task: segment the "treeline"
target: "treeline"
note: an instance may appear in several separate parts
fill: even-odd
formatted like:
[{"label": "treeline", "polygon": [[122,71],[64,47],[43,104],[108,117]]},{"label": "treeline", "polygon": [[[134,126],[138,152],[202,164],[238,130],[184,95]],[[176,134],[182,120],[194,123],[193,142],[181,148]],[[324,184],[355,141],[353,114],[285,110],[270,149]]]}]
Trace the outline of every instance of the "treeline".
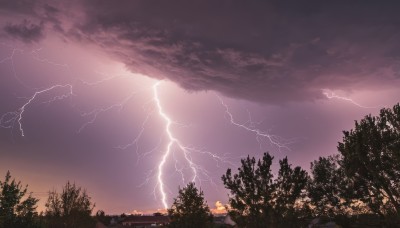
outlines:
[{"label": "treeline", "polygon": [[[300,167],[292,167],[287,158],[280,160],[278,173],[275,177],[270,169],[274,158],[266,152],[260,160],[249,157],[241,160],[241,165],[235,173],[230,169],[221,177],[225,187],[230,191],[227,209],[228,213],[234,222],[240,227],[307,227],[311,218],[322,217],[329,218],[343,227],[352,227],[357,221],[357,215],[376,215],[378,221],[377,225],[383,227],[400,227],[400,107],[398,103],[391,109],[382,109],[377,117],[369,115],[360,121],[355,123],[355,128],[349,131],[344,131],[343,141],[338,144],[339,154],[320,158],[312,162],[310,167],[311,175]],[[193,210],[188,206],[179,210],[173,210],[188,204],[185,200],[193,198],[183,190],[194,188],[191,183],[187,188],[183,189],[170,210],[170,215],[181,214],[181,216],[172,217],[172,224],[182,224],[173,227],[195,227],[194,219],[190,220],[190,216],[183,216],[181,211]],[[210,215],[207,205],[200,203],[201,207],[207,209],[207,213]],[[208,224],[200,227],[209,227]]]},{"label": "treeline", "polygon": [[27,195],[27,186],[23,187],[19,181],[18,183],[15,179],[11,180],[11,173],[8,171],[5,177],[5,181],[0,181],[0,228],[39,228],[43,227],[54,228],[81,228],[94,227],[97,221],[91,216],[94,205],[85,190],[77,186],[73,183],[67,182],[60,193],[54,190],[49,192],[49,196],[45,205],[46,209],[45,212],[40,214],[36,211],[38,199],[34,198],[31,193]]}]

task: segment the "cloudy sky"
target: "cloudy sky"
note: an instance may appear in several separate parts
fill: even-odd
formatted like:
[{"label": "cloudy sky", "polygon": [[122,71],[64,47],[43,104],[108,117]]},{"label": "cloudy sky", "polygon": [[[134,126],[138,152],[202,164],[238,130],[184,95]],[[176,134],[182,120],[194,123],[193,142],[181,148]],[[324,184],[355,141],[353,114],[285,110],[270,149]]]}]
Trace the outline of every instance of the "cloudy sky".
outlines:
[{"label": "cloudy sky", "polygon": [[7,170],[29,187],[33,194],[41,199],[39,210],[43,209],[47,190],[58,189],[69,180],[87,189],[99,209],[109,213],[156,210],[170,205],[178,190],[178,186],[183,186],[193,179],[204,192],[207,200],[212,207],[216,201],[227,202],[227,193],[220,179],[228,168],[237,169],[241,158],[248,155],[258,157],[268,150],[275,158],[275,162],[286,156],[293,165],[299,165],[308,170],[310,162],[318,157],[337,153],[336,146],[341,139],[343,130],[351,129],[355,121],[370,113],[377,114],[382,107],[390,107],[399,101],[400,71],[400,4],[396,1],[278,1],[193,0],[189,1],[121,0],[117,2],[104,0],[62,1],[0,0],[0,74],[0,174],[4,176]]}]

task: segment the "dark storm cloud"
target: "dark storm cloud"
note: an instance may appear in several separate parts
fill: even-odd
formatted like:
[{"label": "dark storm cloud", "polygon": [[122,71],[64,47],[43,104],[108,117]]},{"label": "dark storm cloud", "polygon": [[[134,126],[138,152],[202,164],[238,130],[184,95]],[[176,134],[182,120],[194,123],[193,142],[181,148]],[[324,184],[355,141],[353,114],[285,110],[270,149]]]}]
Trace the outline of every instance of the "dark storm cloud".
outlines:
[{"label": "dark storm cloud", "polygon": [[17,24],[9,24],[4,27],[5,32],[9,35],[14,38],[20,39],[26,42],[38,41],[42,38],[44,37],[43,30],[43,23],[39,24],[35,24],[30,22],[27,20],[23,20],[21,23]]},{"label": "dark storm cloud", "polygon": [[49,21],[59,21],[55,24],[66,37],[98,44],[127,65],[130,70],[158,78],[167,78],[190,90],[214,90],[230,96],[269,103],[276,103],[300,100],[314,100],[322,97],[322,89],[337,89],[348,90],[360,88],[369,89],[390,85],[399,78],[400,54],[400,16],[398,16],[400,5],[397,1],[336,1],[332,2],[312,1],[233,1],[229,0],[213,1],[156,1],[152,0],[128,1],[88,0],[64,3],[62,15],[53,5],[55,12]]},{"label": "dark storm cloud", "polygon": [[32,14],[33,11],[32,11],[36,5],[38,1],[24,0],[0,0],[0,10],[7,11],[14,13],[19,13]]}]

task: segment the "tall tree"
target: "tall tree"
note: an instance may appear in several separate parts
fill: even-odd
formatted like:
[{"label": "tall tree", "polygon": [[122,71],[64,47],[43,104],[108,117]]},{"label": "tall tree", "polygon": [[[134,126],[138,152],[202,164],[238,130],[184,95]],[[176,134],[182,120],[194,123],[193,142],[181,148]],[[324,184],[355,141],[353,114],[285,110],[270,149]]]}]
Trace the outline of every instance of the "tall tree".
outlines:
[{"label": "tall tree", "polygon": [[292,168],[288,161],[287,157],[283,158],[285,159],[279,161],[280,167],[277,178],[274,182],[275,187],[275,191],[273,194],[274,204],[274,209],[279,226],[284,227],[298,227],[297,221],[299,216],[300,217],[304,216],[303,211],[308,206],[305,200],[306,194],[306,188],[308,180],[308,176],[307,172],[299,167]]},{"label": "tall tree", "polygon": [[192,227],[201,228],[210,227],[212,223],[212,215],[208,206],[204,200],[204,195],[202,191],[197,189],[194,183],[192,182],[182,189],[179,189],[179,193],[178,197],[174,199],[174,203],[170,209],[168,209],[168,214],[170,218],[170,222],[169,227],[179,228]]},{"label": "tall tree", "polygon": [[225,187],[230,190],[230,196],[229,201],[230,205],[229,214],[239,227],[289,227],[295,225],[293,220],[297,218],[297,210],[296,203],[302,199],[308,177],[307,173],[299,167],[292,169],[288,162],[287,158],[280,161],[280,167],[277,179],[273,180],[273,176],[271,169],[273,158],[269,153],[264,153],[262,159],[257,161],[253,158],[248,157],[241,160],[241,167],[238,168],[238,173],[233,175],[231,169],[227,170],[226,174],[222,176]]},{"label": "tall tree", "polygon": [[230,208],[228,211],[231,217],[239,227],[265,227],[268,225],[269,221],[268,217],[272,218],[272,193],[275,191],[273,183],[273,176],[271,172],[271,168],[273,157],[266,153],[257,163],[255,158],[248,157],[241,160],[241,166],[238,170],[238,173],[233,175],[231,169],[227,170],[226,174],[222,176],[222,179],[226,188],[230,190],[231,194],[229,200]]},{"label": "tall tree", "polygon": [[349,131],[344,131],[343,141],[339,142],[338,149],[343,157],[342,164],[345,170],[346,174],[356,180],[362,194],[359,195],[359,199],[365,203],[375,212],[383,215],[394,214],[399,218],[400,216],[400,107],[398,103],[391,109],[387,108],[381,109],[379,116],[366,116],[360,121],[355,121],[355,128]]},{"label": "tall tree", "polygon": [[38,215],[36,211],[38,199],[35,198],[30,194],[25,198],[27,191],[27,185],[24,189],[20,182],[15,181],[15,179],[11,180],[11,176],[9,170],[5,177],[5,182],[0,181],[0,227],[4,227],[11,228],[16,227],[20,228],[29,227],[37,227],[37,217]]},{"label": "tall tree", "polygon": [[82,227],[95,227],[95,220],[91,216],[92,211],[95,205],[91,202],[91,198],[89,197],[86,191],[80,187],[78,187],[74,184],[72,184],[68,181],[64,187],[62,193],[58,193],[54,190],[49,192],[49,196],[46,205],[46,214],[48,226],[53,227],[74,227],[78,228]]},{"label": "tall tree", "polygon": [[339,164],[340,158],[339,154],[333,156],[323,157],[319,157],[319,159],[311,162],[311,169],[312,177],[308,184],[308,195],[311,200],[311,203],[315,206],[314,213],[317,216],[326,216],[333,217],[339,215],[343,215],[347,214],[348,208],[352,203],[353,193],[357,190],[350,179],[345,175],[344,170]]}]

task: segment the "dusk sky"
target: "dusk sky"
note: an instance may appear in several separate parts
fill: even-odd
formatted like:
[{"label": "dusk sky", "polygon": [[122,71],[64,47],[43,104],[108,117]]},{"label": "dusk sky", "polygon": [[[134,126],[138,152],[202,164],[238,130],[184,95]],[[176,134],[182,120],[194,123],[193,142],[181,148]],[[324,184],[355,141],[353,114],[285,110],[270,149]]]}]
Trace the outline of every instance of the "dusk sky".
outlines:
[{"label": "dusk sky", "polygon": [[241,159],[249,155],[258,158],[268,151],[275,157],[274,173],[279,159],[286,156],[293,165],[299,165],[308,171],[311,162],[319,157],[337,153],[336,146],[342,138],[342,131],[352,129],[355,121],[370,113],[376,115],[382,107],[392,107],[400,99],[400,1],[334,1],[298,0],[294,1],[174,0],[165,1],[147,0],[59,0],[0,0],[0,177],[2,181],[8,170],[40,199],[39,210],[44,210],[48,190],[60,189],[69,180],[85,188],[96,204],[95,211],[102,209],[108,214],[130,213],[135,210],[146,212],[169,207],[178,193],[178,188],[193,180],[202,189],[211,208],[219,201],[225,205],[228,201],[228,193],[220,179],[229,167],[237,171]]}]

